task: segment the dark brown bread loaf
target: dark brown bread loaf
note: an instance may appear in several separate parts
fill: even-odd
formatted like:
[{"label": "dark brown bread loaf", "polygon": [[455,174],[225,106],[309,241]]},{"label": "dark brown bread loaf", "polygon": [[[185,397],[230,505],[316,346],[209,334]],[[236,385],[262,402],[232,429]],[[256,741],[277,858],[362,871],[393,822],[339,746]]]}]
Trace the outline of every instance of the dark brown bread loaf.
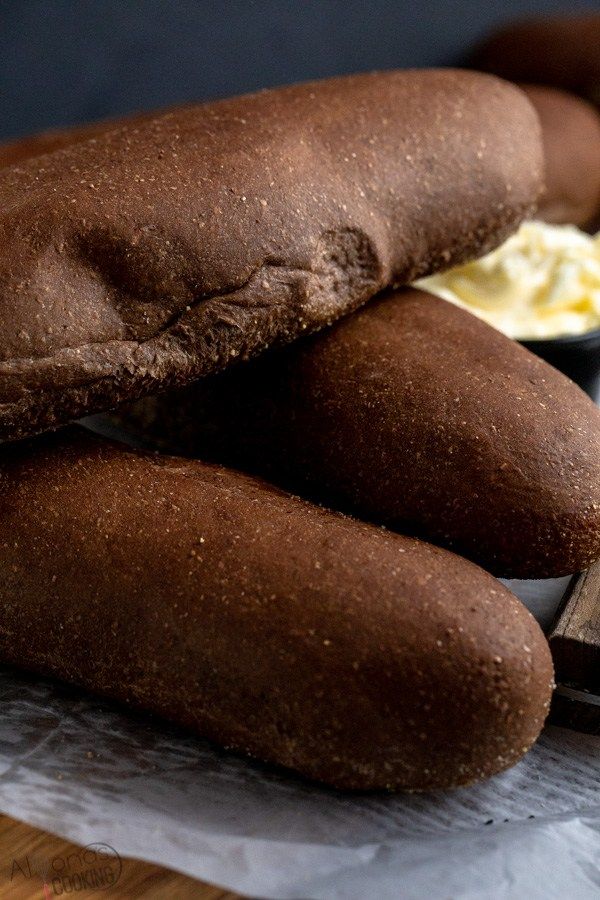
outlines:
[{"label": "dark brown bread loaf", "polygon": [[538,119],[522,91],[495,78],[468,72],[424,70],[361,75],[280,89],[167,113],[154,120],[121,127],[0,171],[0,440],[17,438],[174,384],[181,384],[333,321],[393,282],[399,283],[481,253],[502,241],[531,210],[541,185],[542,153]]},{"label": "dark brown bread loaf", "polygon": [[226,746],[341,788],[446,788],[484,778],[515,763],[533,743],[542,727],[551,693],[552,667],[547,644],[535,620],[507,589],[482,570],[446,551],[366,525],[305,503],[249,477],[198,462],[138,453],[88,435],[61,434],[27,445],[5,445],[0,460],[0,660],[74,683],[164,716]]},{"label": "dark brown bread loaf", "polygon": [[510,80],[544,84],[570,90],[600,104],[600,14],[588,14],[559,17],[533,18],[512,23],[495,32],[475,49],[471,61],[476,68],[492,72]]},{"label": "dark brown bread loaf", "polygon": [[574,224],[582,228],[593,228],[599,224],[600,212],[600,115],[594,107],[575,95],[545,86],[521,85],[537,112],[541,120],[546,168],[546,192],[536,217],[555,224]]},{"label": "dark brown bread loaf", "polygon": [[157,111],[153,114],[142,113],[117,119],[98,121],[75,127],[49,130],[9,141],[0,143],[0,168],[21,163],[28,159],[40,156],[102,135],[109,131],[118,129],[124,125],[131,126],[157,117],[161,113]]},{"label": "dark brown bread loaf", "polygon": [[180,392],[148,400],[121,415],[122,422],[181,450],[256,471],[293,489],[401,531],[416,534],[456,550],[499,575],[528,578],[558,576],[583,569],[600,555],[600,411],[576,385],[537,357],[469,313],[419,290],[406,290],[384,296],[322,334]]}]

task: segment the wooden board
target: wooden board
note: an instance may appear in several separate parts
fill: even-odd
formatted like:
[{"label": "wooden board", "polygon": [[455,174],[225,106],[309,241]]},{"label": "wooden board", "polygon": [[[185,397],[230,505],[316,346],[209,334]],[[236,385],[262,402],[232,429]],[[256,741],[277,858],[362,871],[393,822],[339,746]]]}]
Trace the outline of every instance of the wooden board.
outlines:
[{"label": "wooden board", "polygon": [[[185,900],[238,900],[240,896],[155,865],[125,858],[121,859],[97,848],[84,853],[84,849],[55,836],[4,816],[0,816],[0,900],[51,900],[58,896],[82,899],[105,897],[109,900],[116,898],[162,900],[169,898]],[[90,883],[103,879],[106,886],[87,889],[83,877]]]},{"label": "wooden board", "polygon": [[556,672],[557,687],[552,702],[551,719],[554,723],[589,733],[600,733],[600,561],[574,579],[548,635]]}]

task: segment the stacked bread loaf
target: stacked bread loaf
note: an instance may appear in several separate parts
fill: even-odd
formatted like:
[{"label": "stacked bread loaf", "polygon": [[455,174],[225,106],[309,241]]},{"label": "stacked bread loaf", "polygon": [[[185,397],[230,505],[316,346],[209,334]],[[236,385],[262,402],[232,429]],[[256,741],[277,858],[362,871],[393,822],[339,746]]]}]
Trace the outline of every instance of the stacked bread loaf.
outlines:
[{"label": "stacked bread loaf", "polygon": [[507,24],[487,37],[472,53],[472,62],[477,68],[496,73],[508,79],[548,85],[578,94],[600,105],[600,17],[598,13],[588,12],[563,16],[530,17]]},{"label": "stacked bread loaf", "polygon": [[508,24],[492,34],[477,46],[470,60],[475,67],[521,83],[539,114],[543,128],[546,165],[546,194],[540,206],[540,213],[548,222],[567,222],[593,231],[600,227],[600,115],[597,109],[600,105],[600,14],[587,14],[527,19]]},{"label": "stacked bread loaf", "polygon": [[[447,70],[371,74],[285,88],[10,146],[0,176],[0,505],[0,660],[70,682],[163,716],[223,745],[341,788],[443,789],[485,778],[518,761],[539,735],[549,706],[553,672],[547,644],[536,622],[510,592],[476,564],[419,538],[457,550],[497,572],[536,576],[576,569],[600,555],[600,413],[572,383],[465,312],[401,285],[496,247],[532,212],[542,187],[542,146],[538,119],[524,92],[491,76]],[[171,440],[214,459],[214,463],[138,451],[75,428],[35,437],[88,414],[197,381],[169,418]],[[222,464],[255,470],[312,499],[312,503]],[[154,402],[140,412],[154,429],[166,414]],[[319,335],[303,339],[378,295],[382,296]]]},{"label": "stacked bread loaf", "polygon": [[389,292],[328,330],[217,377],[202,380],[185,389],[141,401],[120,415],[119,422],[156,441],[159,447],[224,462],[257,473],[291,490],[401,532],[417,535],[464,555],[500,576],[516,578],[549,578],[583,570],[600,555],[600,410],[571,381],[518,344],[464,310],[418,289]]}]

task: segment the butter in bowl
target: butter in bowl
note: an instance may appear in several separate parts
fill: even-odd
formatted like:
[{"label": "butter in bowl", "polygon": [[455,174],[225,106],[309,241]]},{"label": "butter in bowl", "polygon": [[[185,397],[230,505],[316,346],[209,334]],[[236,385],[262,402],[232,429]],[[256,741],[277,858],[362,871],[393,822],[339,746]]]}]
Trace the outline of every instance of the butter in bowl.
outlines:
[{"label": "butter in bowl", "polygon": [[480,259],[418,281],[417,286],[465,308],[529,349],[565,373],[593,397],[597,396],[600,386],[600,234],[593,237],[570,225],[551,225],[536,221],[523,223],[518,232],[497,249]]}]

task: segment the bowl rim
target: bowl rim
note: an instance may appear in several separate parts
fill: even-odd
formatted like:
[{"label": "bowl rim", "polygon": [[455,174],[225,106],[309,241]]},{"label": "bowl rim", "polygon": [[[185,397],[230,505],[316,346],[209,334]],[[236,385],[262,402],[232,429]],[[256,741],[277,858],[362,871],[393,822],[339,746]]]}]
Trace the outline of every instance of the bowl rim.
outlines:
[{"label": "bowl rim", "polygon": [[529,345],[540,346],[545,344],[549,344],[567,347],[595,342],[600,340],[600,326],[590,331],[585,332],[581,334],[565,335],[560,335],[555,337],[535,338],[521,338],[517,339],[519,343]]}]

